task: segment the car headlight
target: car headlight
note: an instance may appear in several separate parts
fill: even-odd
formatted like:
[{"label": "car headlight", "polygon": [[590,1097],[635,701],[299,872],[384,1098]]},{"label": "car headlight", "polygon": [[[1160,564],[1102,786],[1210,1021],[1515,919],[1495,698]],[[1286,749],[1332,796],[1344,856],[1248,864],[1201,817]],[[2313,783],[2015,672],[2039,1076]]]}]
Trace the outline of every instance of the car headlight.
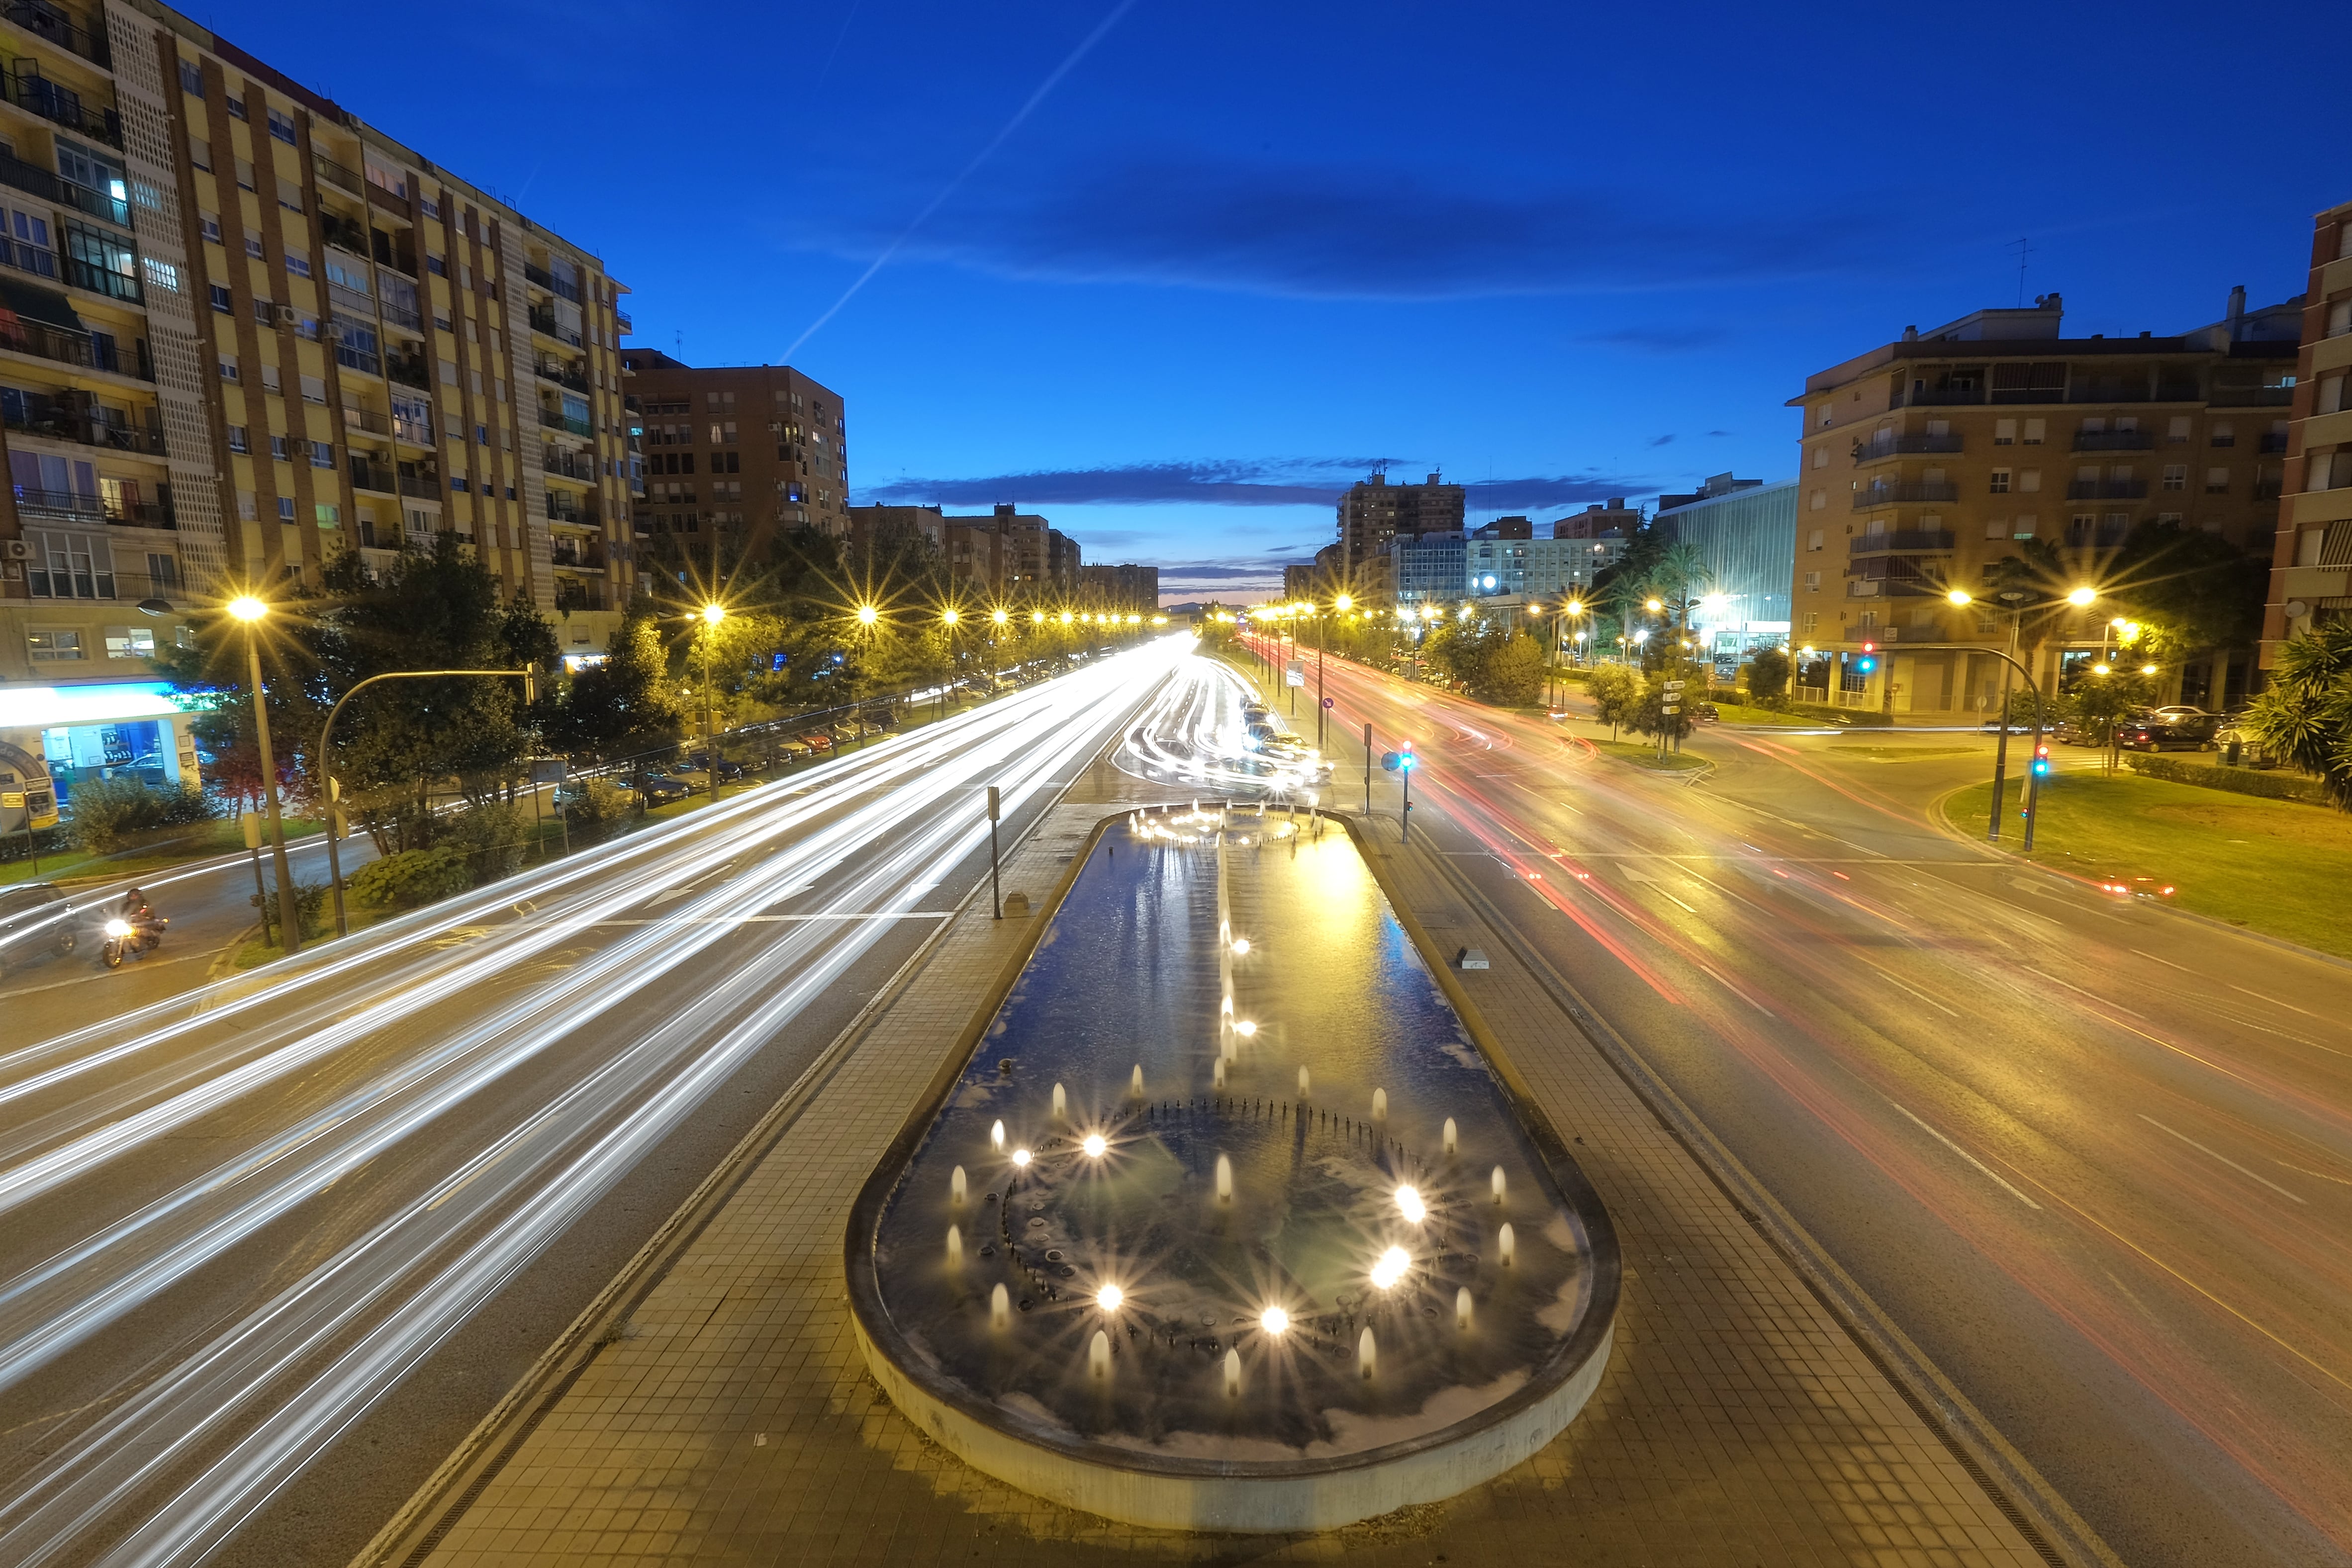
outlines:
[{"label": "car headlight", "polygon": [[104,926],[107,936],[119,939],[131,936],[133,928],[129,922],[120,918],[114,918],[108,921]]}]

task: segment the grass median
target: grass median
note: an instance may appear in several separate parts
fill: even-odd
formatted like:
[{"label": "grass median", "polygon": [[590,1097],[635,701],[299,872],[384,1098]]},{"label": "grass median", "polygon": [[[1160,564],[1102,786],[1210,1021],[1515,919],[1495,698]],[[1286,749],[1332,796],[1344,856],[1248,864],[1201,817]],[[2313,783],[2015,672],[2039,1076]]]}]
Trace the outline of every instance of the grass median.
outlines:
[{"label": "grass median", "polygon": [[[2321,807],[2242,797],[2131,775],[2105,778],[2093,772],[2062,772],[2043,783],[2033,862],[2086,875],[2153,877],[2177,889],[2169,902],[2198,914],[2339,956],[2352,956],[2352,922],[2345,919],[2346,889],[2352,884],[2352,817]],[[1982,833],[1992,797],[1988,782],[1945,798],[1947,819],[1970,834]],[[2017,780],[2006,789],[2007,843],[2013,850],[2021,797]]]}]

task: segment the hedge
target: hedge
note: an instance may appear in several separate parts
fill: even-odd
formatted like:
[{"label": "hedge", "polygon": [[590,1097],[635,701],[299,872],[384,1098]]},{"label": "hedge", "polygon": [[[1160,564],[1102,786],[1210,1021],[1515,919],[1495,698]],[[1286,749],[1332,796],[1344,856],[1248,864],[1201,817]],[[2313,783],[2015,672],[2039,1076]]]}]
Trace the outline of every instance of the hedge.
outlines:
[{"label": "hedge", "polygon": [[2321,784],[2301,774],[2182,762],[2158,753],[2126,753],[2125,760],[2136,773],[2154,779],[2260,797],[2326,806],[2332,804]]}]

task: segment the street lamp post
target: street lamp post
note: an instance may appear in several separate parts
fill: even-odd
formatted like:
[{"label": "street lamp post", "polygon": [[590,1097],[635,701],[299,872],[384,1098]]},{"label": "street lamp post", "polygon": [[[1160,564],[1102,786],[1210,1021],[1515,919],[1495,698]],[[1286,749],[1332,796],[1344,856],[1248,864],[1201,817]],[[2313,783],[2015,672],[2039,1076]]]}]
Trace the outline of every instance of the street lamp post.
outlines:
[{"label": "street lamp post", "polygon": [[247,593],[230,601],[227,612],[245,625],[261,777],[279,902],[280,925],[285,951],[290,956],[299,951],[300,935],[290,873],[286,856],[257,645],[257,623],[268,612],[267,601]]},{"label": "street lamp post", "polygon": [[[2039,758],[2045,702],[2034,675],[2019,658],[2021,618],[2028,593],[2012,588],[1997,594],[2012,616],[2011,651],[1994,653],[2004,661],[2003,697],[1997,723],[1996,765],[1988,832],[1988,841],[2000,842],[2005,789],[2006,746],[2009,725],[2010,672],[2023,676],[2033,697],[2032,757]],[[2039,772],[2030,765],[2024,795],[2022,850],[2030,853],[2034,846],[2037,821]],[[2067,593],[2064,601],[2080,609],[2097,598],[2094,590],[2080,587]],[[1974,601],[1968,591],[1955,588],[1946,594],[1949,603],[1964,607]],[[1935,650],[1937,644],[1918,644],[1922,652]]]},{"label": "street lamp post", "polygon": [[713,601],[705,604],[700,612],[705,670],[705,758],[709,782],[709,799],[715,806],[719,796],[719,756],[716,746],[713,684],[714,638],[716,631],[726,613],[722,605]]},{"label": "street lamp post", "polygon": [[[536,701],[536,671],[527,667],[518,670],[484,670],[471,669],[389,672],[370,676],[354,685],[334,704],[322,727],[318,756],[329,796],[327,834],[331,887],[338,937],[348,936],[348,924],[341,874],[338,841],[341,819],[339,787],[333,774],[330,747],[332,727],[343,706],[366,686],[386,680],[481,676],[498,678],[520,677],[523,682],[526,706]],[[535,803],[538,785],[534,778],[531,788]],[[288,907],[281,892],[281,911]]]}]

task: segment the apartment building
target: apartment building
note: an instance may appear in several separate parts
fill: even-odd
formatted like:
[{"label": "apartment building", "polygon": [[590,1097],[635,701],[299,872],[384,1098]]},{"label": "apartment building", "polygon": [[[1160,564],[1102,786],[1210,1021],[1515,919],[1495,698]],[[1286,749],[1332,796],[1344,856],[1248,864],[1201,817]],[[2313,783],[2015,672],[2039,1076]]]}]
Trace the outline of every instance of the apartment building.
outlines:
[{"label": "apartment building", "polygon": [[1444,483],[1438,473],[1430,473],[1423,485],[1390,485],[1384,469],[1375,469],[1367,480],[1357,483],[1340,497],[1337,506],[1338,543],[1341,546],[1346,574],[1352,580],[1388,551],[1393,539],[1464,531],[1466,513],[1465,488]]},{"label": "apartment building", "polygon": [[593,256],[188,18],[147,0],[76,9],[45,3],[0,8],[0,34],[13,62],[0,85],[0,427],[13,484],[0,512],[0,631],[45,682],[123,681],[157,638],[177,638],[189,610],[231,587],[314,581],[322,564],[348,549],[380,566],[405,541],[454,533],[513,591],[565,617],[571,642],[596,641],[632,589],[630,504],[617,356],[621,289]]},{"label": "apartment building", "polygon": [[[1875,673],[1838,676],[1839,701],[1898,713],[1965,713],[1999,706],[2000,661],[1970,651],[1902,653],[1904,641],[2006,645],[2007,623],[1982,604],[1957,610],[1943,598],[1950,587],[1979,589],[2000,560],[2033,538],[2054,547],[2085,583],[2097,583],[2103,563],[2141,520],[2176,520],[2269,558],[2279,511],[2301,301],[2249,312],[2239,288],[2221,321],[2169,336],[2063,338],[2063,299],[2053,293],[2029,309],[1984,309],[1924,334],[1909,328],[1901,338],[1810,377],[1791,405],[1802,417],[1791,641],[1833,651],[1876,642],[1885,653]],[[2095,606],[2064,622],[2037,652],[2039,680],[2095,658],[2108,612]],[[2171,673],[2182,700],[2218,703],[2244,689],[2249,656]]]},{"label": "apartment building", "polygon": [[645,488],[637,530],[648,555],[676,567],[683,559],[707,562],[715,541],[726,560],[764,560],[780,537],[808,525],[838,540],[848,538],[852,525],[847,501],[845,405],[838,393],[786,366],[695,368],[659,351],[632,346],[620,354],[629,414],[639,443]]},{"label": "apartment building", "polygon": [[2267,668],[2280,642],[2321,622],[2352,617],[2352,202],[2318,214],[2296,362],[2296,380],[2286,443],[2285,483],[2263,634],[2262,663]]},{"label": "apartment building", "polygon": [[1124,564],[1078,567],[1076,596],[1081,604],[1093,608],[1149,615],[1157,612],[1159,606],[1158,567]]},{"label": "apartment building", "polygon": [[1081,549],[1076,541],[1055,529],[1042,515],[1021,513],[1010,503],[996,505],[990,514],[974,516],[944,515],[938,507],[875,506],[847,508],[848,524],[856,537],[870,537],[873,530],[894,527],[915,527],[939,546],[950,580],[989,600],[1008,602],[1071,602],[1081,581]]}]

